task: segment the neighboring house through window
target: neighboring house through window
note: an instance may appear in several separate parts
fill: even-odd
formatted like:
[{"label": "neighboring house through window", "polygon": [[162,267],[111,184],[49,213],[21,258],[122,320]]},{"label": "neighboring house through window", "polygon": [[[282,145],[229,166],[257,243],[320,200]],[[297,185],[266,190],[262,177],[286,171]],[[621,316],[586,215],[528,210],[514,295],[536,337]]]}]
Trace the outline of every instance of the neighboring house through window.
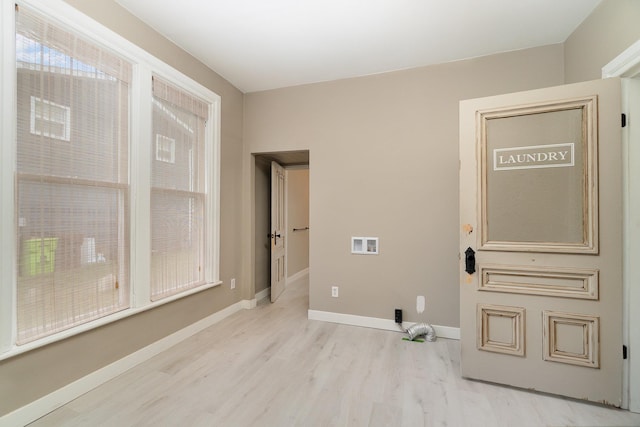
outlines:
[{"label": "neighboring house through window", "polygon": [[158,134],[156,134],[156,138],[155,143],[156,147],[156,160],[162,162],[174,164],[175,162],[175,139],[171,138]]},{"label": "neighboring house through window", "polygon": [[70,141],[70,119],[71,113],[69,107],[45,100],[35,96],[31,96],[30,132],[35,135],[41,135],[47,137],[66,141]]}]

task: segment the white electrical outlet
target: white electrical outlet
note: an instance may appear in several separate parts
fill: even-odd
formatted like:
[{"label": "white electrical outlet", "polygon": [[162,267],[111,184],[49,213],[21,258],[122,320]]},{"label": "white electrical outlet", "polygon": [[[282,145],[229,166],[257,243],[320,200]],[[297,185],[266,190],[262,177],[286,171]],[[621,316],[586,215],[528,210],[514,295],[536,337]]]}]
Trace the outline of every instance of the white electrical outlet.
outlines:
[{"label": "white electrical outlet", "polygon": [[230,287],[231,289],[235,289],[236,285],[236,279],[234,278],[232,278],[230,282]]},{"label": "white electrical outlet", "polygon": [[339,295],[339,287],[337,286],[333,286],[331,289],[331,293],[332,297],[333,297],[337,298]]}]

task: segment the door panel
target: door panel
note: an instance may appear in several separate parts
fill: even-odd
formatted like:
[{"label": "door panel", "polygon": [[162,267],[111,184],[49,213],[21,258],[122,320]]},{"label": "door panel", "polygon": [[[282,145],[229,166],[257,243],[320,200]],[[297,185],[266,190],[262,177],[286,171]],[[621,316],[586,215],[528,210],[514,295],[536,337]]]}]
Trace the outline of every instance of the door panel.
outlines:
[{"label": "door panel", "polygon": [[[620,81],[610,79],[465,101],[460,103],[460,142],[461,364],[462,376],[620,406],[622,393],[622,209],[622,193],[620,122]],[[475,273],[466,274],[464,254],[468,247],[475,251]]]},{"label": "door panel", "polygon": [[285,246],[286,234],[284,217],[285,199],[285,171],[283,167],[276,162],[272,162],[271,171],[271,277],[271,302],[275,302],[284,290],[286,281],[285,260]]}]

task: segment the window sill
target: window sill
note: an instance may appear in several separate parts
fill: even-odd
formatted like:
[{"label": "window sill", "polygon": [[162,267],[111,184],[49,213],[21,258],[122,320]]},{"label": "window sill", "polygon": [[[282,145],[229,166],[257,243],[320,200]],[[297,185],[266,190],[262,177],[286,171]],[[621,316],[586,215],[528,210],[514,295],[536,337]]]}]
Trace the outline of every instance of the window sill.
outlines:
[{"label": "window sill", "polygon": [[0,361],[2,361],[30,351],[83,333],[137,314],[147,311],[192,295],[221,285],[223,281],[215,281],[166,298],[161,300],[151,302],[141,307],[134,307],[119,311],[108,316],[88,322],[66,330],[20,345],[13,344],[10,348],[0,354]]}]

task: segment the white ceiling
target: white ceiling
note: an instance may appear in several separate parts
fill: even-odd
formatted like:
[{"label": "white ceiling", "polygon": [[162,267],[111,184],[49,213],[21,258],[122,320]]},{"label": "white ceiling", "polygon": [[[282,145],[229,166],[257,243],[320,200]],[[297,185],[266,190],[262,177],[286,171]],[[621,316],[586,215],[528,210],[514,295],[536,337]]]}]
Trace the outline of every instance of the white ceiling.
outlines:
[{"label": "white ceiling", "polygon": [[115,0],[135,15],[221,75],[245,93],[270,89],[372,74],[445,62],[549,44],[562,43],[591,12],[601,0],[178,0]]}]

